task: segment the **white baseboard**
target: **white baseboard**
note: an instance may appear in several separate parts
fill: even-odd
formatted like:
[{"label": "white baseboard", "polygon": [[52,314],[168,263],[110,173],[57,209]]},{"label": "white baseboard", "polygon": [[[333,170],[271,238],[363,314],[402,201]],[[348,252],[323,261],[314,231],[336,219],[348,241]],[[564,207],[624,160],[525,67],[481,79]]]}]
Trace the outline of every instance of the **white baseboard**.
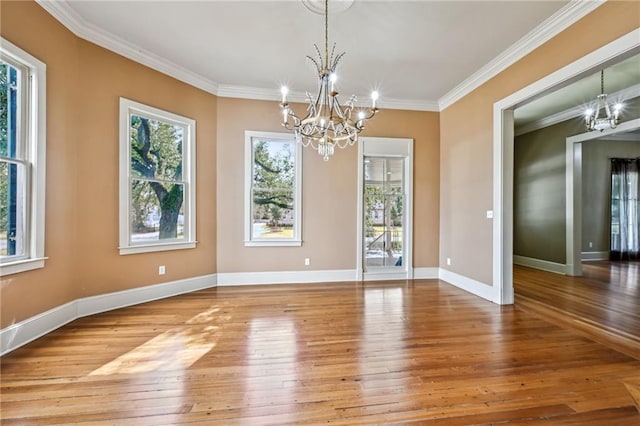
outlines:
[{"label": "white baseboard", "polygon": [[6,327],[0,330],[0,356],[12,351],[78,318],[150,301],[156,300],[216,286],[216,274],[208,275],[180,280],[111,293],[78,299]]},{"label": "white baseboard", "polygon": [[608,250],[603,252],[583,252],[581,253],[581,257],[582,261],[593,261],[608,260],[609,258],[609,254]]},{"label": "white baseboard", "polygon": [[[348,270],[325,270],[303,271],[284,271],[262,272],[228,273],[218,273],[217,278],[218,286],[258,285],[259,284],[288,284],[305,283],[328,282],[345,282],[358,281],[357,276],[357,270],[346,269]],[[368,273],[364,274],[364,281],[383,280],[406,279],[406,272],[392,272]],[[439,268],[435,267],[429,268],[414,268],[413,273],[413,279],[437,279]]]},{"label": "white baseboard", "polygon": [[494,296],[495,291],[492,285],[488,285],[481,282],[456,273],[447,270],[443,268],[440,268],[439,279],[440,279],[446,282],[470,293],[492,302],[497,303]]},{"label": "white baseboard", "polygon": [[439,279],[440,268],[436,267],[421,267],[419,268],[414,268],[414,272],[413,279]]},{"label": "white baseboard", "polygon": [[325,270],[303,271],[284,271],[262,272],[230,273],[218,273],[217,278],[218,286],[232,286],[245,285],[268,284],[286,284],[347,281],[356,281],[356,270],[347,269],[349,270]]},{"label": "white baseboard", "polygon": [[565,264],[563,264],[537,259],[523,256],[513,255],[513,264],[518,265],[525,266],[559,274],[566,274],[567,268]]},{"label": "white baseboard", "polygon": [[[129,306],[212,287],[259,284],[279,284],[352,281],[357,281],[356,270],[342,270],[294,271],[237,273],[221,273],[197,277],[84,298],[75,300],[9,326],[0,330],[0,357],[78,318]],[[436,267],[414,268],[414,279],[439,279],[492,302],[493,291],[492,287],[455,273]],[[387,275],[387,279],[394,279]]]}]

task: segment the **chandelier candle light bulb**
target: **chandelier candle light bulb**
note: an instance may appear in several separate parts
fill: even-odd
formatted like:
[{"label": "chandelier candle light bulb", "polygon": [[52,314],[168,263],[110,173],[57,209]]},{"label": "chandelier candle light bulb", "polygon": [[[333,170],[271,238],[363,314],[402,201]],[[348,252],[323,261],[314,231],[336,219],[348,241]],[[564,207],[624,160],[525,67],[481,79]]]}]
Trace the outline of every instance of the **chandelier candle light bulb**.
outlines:
[{"label": "chandelier candle light bulb", "polygon": [[372,104],[371,108],[357,112],[357,119],[351,118],[357,98],[353,95],[344,107],[340,104],[335,86],[337,78],[335,71],[339,62],[346,53],[335,54],[335,43],[329,56],[328,39],[328,0],[325,0],[324,16],[325,20],[325,49],[324,58],[315,44],[317,58],[307,57],[317,68],[319,83],[318,94],[314,97],[307,93],[309,103],[306,116],[300,118],[290,107],[287,101],[288,90],[284,85],[281,89],[282,97],[281,107],[283,116],[283,126],[287,129],[293,131],[297,141],[305,147],[311,146],[327,161],[335,152],[335,147],[342,148],[354,145],[360,132],[364,129],[364,123],[375,115],[379,110],[376,105],[379,95],[377,91],[371,92]]}]

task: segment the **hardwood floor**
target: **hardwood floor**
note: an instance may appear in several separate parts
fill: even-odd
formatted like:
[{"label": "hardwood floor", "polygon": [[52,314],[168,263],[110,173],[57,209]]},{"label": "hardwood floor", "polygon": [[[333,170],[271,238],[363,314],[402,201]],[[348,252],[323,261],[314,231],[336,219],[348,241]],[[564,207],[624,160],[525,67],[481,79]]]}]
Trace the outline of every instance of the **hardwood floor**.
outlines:
[{"label": "hardwood floor", "polygon": [[603,261],[583,263],[583,277],[571,277],[524,267],[514,267],[514,286],[516,306],[542,315],[547,319],[563,326],[570,327],[576,331],[634,357],[640,360],[640,262],[614,262]]},{"label": "hardwood floor", "polygon": [[80,319],[1,358],[1,424],[108,424],[127,425],[202,424],[378,424],[403,423],[443,425],[495,424],[560,425],[597,424],[638,425],[640,416],[624,383],[640,378],[640,361],[545,321],[514,306],[498,306],[439,281],[400,281],[376,283],[349,283],[230,287],[206,290]]}]

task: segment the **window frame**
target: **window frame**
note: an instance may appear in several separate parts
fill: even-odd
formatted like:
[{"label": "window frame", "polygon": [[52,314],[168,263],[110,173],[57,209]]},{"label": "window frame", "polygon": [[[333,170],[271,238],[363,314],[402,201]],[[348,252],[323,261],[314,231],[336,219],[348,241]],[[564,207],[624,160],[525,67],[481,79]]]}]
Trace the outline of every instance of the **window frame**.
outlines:
[{"label": "window frame", "polygon": [[[119,179],[119,253],[122,255],[195,248],[197,243],[196,234],[196,121],[189,118],[121,97],[120,101],[119,124],[120,129],[119,136],[120,156]],[[131,182],[134,177],[131,173],[130,121],[132,114],[184,127],[182,152],[183,162],[182,179],[184,183],[184,238],[134,244],[131,240]]]},{"label": "window frame", "polygon": [[[247,247],[269,247],[302,246],[302,150],[301,144],[297,142],[293,134],[285,133],[254,131],[245,131],[245,171],[244,212],[245,233],[244,244]],[[287,142],[292,144],[294,148],[294,200],[293,205],[294,213],[293,238],[254,238],[253,233],[253,202],[252,198],[253,190],[254,150],[254,141],[265,141],[282,142]]]},{"label": "window frame", "polygon": [[0,277],[45,267],[45,204],[46,182],[46,64],[0,36],[0,57],[10,65],[21,69],[25,76],[20,97],[20,116],[17,152],[16,158],[12,158],[11,162],[23,164],[25,177],[24,224],[24,254],[9,258],[0,259]]}]

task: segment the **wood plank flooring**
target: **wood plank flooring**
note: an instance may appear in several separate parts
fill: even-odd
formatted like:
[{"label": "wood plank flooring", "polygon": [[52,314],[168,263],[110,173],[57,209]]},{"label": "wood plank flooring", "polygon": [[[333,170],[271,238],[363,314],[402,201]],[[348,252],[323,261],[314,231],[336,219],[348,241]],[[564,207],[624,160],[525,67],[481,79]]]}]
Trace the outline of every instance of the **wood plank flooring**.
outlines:
[{"label": "wood plank flooring", "polygon": [[585,424],[640,425],[640,416],[624,384],[640,378],[640,361],[545,321],[514,306],[498,306],[437,280],[370,283],[348,283],[231,287],[206,290],[80,319],[1,358],[1,424],[100,424],[135,425],[204,424],[222,425],[315,424],[387,424],[466,425],[473,424],[580,425]]},{"label": "wood plank flooring", "polygon": [[571,277],[519,266],[514,267],[514,286],[516,306],[538,314],[549,320],[572,329],[634,357],[640,360],[640,262],[614,262],[603,261],[583,263],[583,277]]}]

